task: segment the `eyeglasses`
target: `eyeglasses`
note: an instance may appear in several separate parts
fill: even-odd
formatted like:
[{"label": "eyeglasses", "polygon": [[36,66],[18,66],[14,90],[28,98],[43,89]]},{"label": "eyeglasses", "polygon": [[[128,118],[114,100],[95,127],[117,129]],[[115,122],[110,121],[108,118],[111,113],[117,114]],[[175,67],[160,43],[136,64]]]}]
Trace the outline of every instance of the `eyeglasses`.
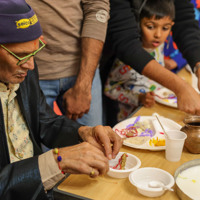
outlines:
[{"label": "eyeglasses", "polygon": [[17,59],[19,60],[17,63],[18,66],[23,64],[27,62],[32,56],[34,56],[41,50],[45,47],[45,45],[39,38],[39,41],[42,46],[38,47],[40,48],[38,49],[32,53],[22,58],[21,58],[16,55],[11,51],[3,45],[0,45],[2,48],[3,48]]}]

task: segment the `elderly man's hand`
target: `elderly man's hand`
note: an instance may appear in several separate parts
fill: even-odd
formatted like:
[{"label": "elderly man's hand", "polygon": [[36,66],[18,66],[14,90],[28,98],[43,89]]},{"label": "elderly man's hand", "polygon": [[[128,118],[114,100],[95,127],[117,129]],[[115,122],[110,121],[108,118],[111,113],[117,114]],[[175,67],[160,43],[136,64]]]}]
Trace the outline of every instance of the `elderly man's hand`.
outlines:
[{"label": "elderly man's hand", "polygon": [[83,140],[95,146],[104,152],[107,158],[110,159],[115,158],[119,151],[122,145],[122,139],[108,126],[103,126],[99,125],[95,127],[91,127],[85,126],[79,128],[79,134]]},{"label": "elderly man's hand", "polygon": [[[99,175],[103,175],[106,174],[109,169],[109,165],[108,160],[105,156],[103,152],[94,146],[86,142],[84,142],[80,144],[62,148],[59,149],[59,154],[62,158],[62,160],[59,164],[62,171],[66,173],[77,174],[86,174],[92,176],[90,177],[95,177]],[[58,155],[54,154],[54,157],[57,162],[57,156]]]}]

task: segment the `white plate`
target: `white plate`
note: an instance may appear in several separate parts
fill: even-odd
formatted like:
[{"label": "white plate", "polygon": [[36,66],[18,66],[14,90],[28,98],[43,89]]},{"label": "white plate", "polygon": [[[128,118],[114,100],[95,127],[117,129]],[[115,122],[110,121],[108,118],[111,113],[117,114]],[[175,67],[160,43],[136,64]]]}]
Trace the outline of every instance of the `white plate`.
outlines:
[{"label": "white plate", "polygon": [[[166,88],[160,88],[162,89],[155,90],[155,101],[157,101],[159,103],[172,107],[177,108],[177,98],[172,91]],[[174,95],[174,99],[173,97]]]},{"label": "white plate", "polygon": [[[165,148],[165,146],[151,146],[149,143],[149,139],[143,144],[139,145],[127,142],[124,135],[120,134],[121,130],[127,128],[127,126],[131,125],[132,123],[133,125],[137,118],[138,120],[139,118],[139,122],[148,121],[154,134],[153,133],[151,138],[156,138],[161,139],[163,138],[164,140],[164,135],[160,133],[162,133],[163,132],[155,116],[139,116],[131,118],[130,118],[119,123],[114,126],[113,129],[120,137],[124,138],[123,144],[126,146],[127,146],[138,149],[145,149],[155,151],[160,150],[164,150]],[[180,130],[181,128],[181,126],[172,120],[159,116],[159,118],[165,130],[165,131],[172,130]],[[138,137],[137,135],[136,137]]]}]

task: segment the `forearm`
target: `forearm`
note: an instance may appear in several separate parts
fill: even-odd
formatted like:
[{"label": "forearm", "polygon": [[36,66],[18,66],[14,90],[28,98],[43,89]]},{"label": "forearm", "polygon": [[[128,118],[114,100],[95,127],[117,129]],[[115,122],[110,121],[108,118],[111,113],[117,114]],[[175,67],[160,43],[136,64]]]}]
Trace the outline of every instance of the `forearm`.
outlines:
[{"label": "forearm", "polygon": [[70,119],[76,120],[77,118],[81,118],[84,114],[89,112],[91,103],[92,95],[92,84],[95,73],[101,54],[103,46],[103,42],[92,38],[82,38],[81,47],[81,55],[80,66],[76,81],[73,87],[66,91],[63,97],[64,106],[66,111],[66,116]]},{"label": "forearm", "polygon": [[82,51],[80,68],[75,85],[75,87],[79,87],[81,86],[87,89],[91,89],[93,79],[101,54],[103,46],[103,42],[92,38],[82,38],[82,44],[81,42],[82,48],[81,46]]},{"label": "forearm", "polygon": [[183,89],[184,89],[185,85],[187,85],[188,84],[175,74],[163,67],[157,62],[154,60],[152,60],[146,65],[142,73],[142,74],[155,81],[166,87],[171,90],[175,93],[177,94],[178,93]]}]

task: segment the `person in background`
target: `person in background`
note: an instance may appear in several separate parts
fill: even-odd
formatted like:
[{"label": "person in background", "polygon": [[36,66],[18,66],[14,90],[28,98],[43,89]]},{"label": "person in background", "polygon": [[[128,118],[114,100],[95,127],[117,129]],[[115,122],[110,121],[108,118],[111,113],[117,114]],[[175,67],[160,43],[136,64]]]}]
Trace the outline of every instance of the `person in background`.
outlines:
[{"label": "person in background", "polygon": [[101,85],[98,64],[102,51],[107,29],[107,22],[109,18],[109,0],[71,0],[73,1],[60,0],[59,2],[50,0],[43,1],[37,0],[26,0],[32,6],[39,18],[43,31],[44,40],[47,42],[46,47],[36,58],[36,62],[38,66],[39,73],[40,85],[47,99],[47,103],[52,107],[55,100],[63,115],[64,114],[70,119],[76,120],[80,123],[84,125],[94,126],[102,123],[102,104]]},{"label": "person in background", "polygon": [[165,43],[164,49],[164,53],[165,57],[164,58],[165,64],[165,68],[172,71],[172,72],[176,73],[181,69],[186,66],[187,62],[183,57],[178,48],[176,44],[173,40],[172,36],[172,32],[171,32],[167,39]]},{"label": "person in background", "polygon": [[[153,91],[157,88],[157,84],[146,77],[138,73],[134,69],[120,61],[121,60],[116,59],[107,80],[104,91],[105,95],[114,100],[119,101],[119,105],[118,122],[128,117],[139,105],[143,105],[146,107],[150,107],[154,105],[154,95]],[[153,56],[157,62],[164,66],[164,43],[169,34],[174,23],[175,14],[174,1],[172,0],[155,0],[153,1],[147,1],[140,12],[140,16],[139,18],[140,22],[141,38],[143,48]]]},{"label": "person in background", "polygon": [[[52,189],[55,184],[65,177],[65,173],[82,174],[86,174],[95,177],[102,174],[106,174],[109,168],[108,160],[114,158],[119,151],[122,144],[121,138],[108,127],[104,127],[100,125],[95,127],[83,126],[74,121],[62,116],[57,116],[46,102],[45,97],[39,86],[38,73],[37,67],[34,64],[33,57],[43,49],[45,45],[40,39],[42,32],[37,16],[29,5],[23,0],[0,0],[0,28],[0,47],[0,148],[0,199],[5,200],[21,199],[26,200],[34,199],[37,200],[53,199]],[[53,149],[43,154],[40,146],[41,142],[49,148]]]},{"label": "person in background", "polygon": [[[110,0],[110,5],[111,9],[106,41],[104,47],[101,63],[101,73],[102,83],[104,84],[108,76],[109,71],[115,58],[119,58],[122,62],[136,70],[138,72],[157,82],[167,88],[171,90],[176,94],[177,98],[178,109],[194,115],[200,115],[200,95],[188,83],[169,70],[163,67],[147,52],[142,47],[142,43],[140,40],[141,35],[138,26],[138,12],[146,2],[146,0]],[[175,18],[175,24],[172,29],[173,37],[179,49],[183,54],[189,64],[194,70],[198,77],[200,78],[200,69],[199,71],[200,63],[200,31],[198,23],[195,19],[193,5],[187,0],[176,0],[174,1],[176,17]],[[106,113],[105,118],[112,118],[115,114],[111,108],[113,106],[113,102],[108,102],[105,97],[103,106]],[[109,124],[107,120],[106,124]]]},{"label": "person in background", "polygon": [[[176,44],[173,39],[172,34],[171,32],[165,43],[164,49],[165,61],[165,67],[170,70],[176,73],[181,69],[187,65],[187,63],[186,59],[183,58],[182,54],[179,50]],[[195,19],[199,22],[199,27],[200,25],[200,10],[199,12],[200,6],[200,1],[198,0],[191,0],[191,4],[192,2],[194,6]]]}]

